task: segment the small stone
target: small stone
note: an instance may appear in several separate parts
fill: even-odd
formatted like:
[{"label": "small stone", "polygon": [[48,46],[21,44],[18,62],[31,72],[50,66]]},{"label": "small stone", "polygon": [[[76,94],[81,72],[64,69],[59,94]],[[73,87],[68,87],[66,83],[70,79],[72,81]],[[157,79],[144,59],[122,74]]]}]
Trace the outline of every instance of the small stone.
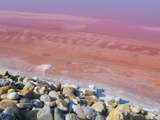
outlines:
[{"label": "small stone", "polygon": [[[38,110],[32,110],[25,112],[24,117],[25,115],[25,120],[37,120],[37,116]],[[19,120],[23,120],[24,118],[23,119],[19,119]]]},{"label": "small stone", "polygon": [[61,83],[57,82],[52,84],[51,85],[52,90],[60,91],[61,89]]},{"label": "small stone", "polygon": [[33,101],[32,99],[32,103],[34,107],[38,108],[42,108],[44,106],[43,102],[38,99],[34,99]]},{"label": "small stone", "polygon": [[78,120],[77,115],[73,113],[69,113],[65,116],[65,120]]},{"label": "small stone", "polygon": [[96,120],[106,120],[106,117],[104,115],[98,114],[95,119]]},{"label": "small stone", "polygon": [[91,96],[95,95],[95,91],[94,91],[87,89],[84,91],[84,95],[87,96]]},{"label": "small stone", "polygon": [[130,113],[130,106],[127,104],[121,104],[119,105],[118,105],[116,109],[118,110],[116,111],[119,111],[123,113],[127,113],[125,114]]},{"label": "small stone", "polygon": [[67,112],[68,110],[68,105],[65,101],[61,99],[57,99],[56,101],[57,107],[58,108],[63,111]]},{"label": "small stone", "polygon": [[33,104],[31,103],[18,103],[17,106],[19,109],[29,109],[29,110],[33,108]]},{"label": "small stone", "polygon": [[22,96],[32,98],[33,96],[33,88],[32,87],[30,88],[23,88],[20,92],[19,94]]},{"label": "small stone", "polygon": [[76,113],[78,118],[84,120],[86,120],[87,119],[85,115],[83,108],[84,110],[84,108],[78,105],[75,107],[75,113]]},{"label": "small stone", "polygon": [[114,109],[109,113],[108,117],[107,115],[107,120],[124,120],[123,114],[120,112]]},{"label": "small stone", "polygon": [[20,98],[20,97],[17,92],[11,92],[13,93],[9,93],[7,96],[7,99],[16,100]]},{"label": "small stone", "polygon": [[14,114],[3,112],[0,114],[0,120],[16,120],[15,116],[14,115]]},{"label": "small stone", "polygon": [[132,106],[130,107],[132,112],[136,114],[140,113],[142,110],[143,109],[139,106]]},{"label": "small stone", "polygon": [[7,94],[2,94],[0,97],[2,99],[7,99]]},{"label": "small stone", "polygon": [[15,89],[10,89],[9,88],[8,93],[12,93],[15,92]]},{"label": "small stone", "polygon": [[76,92],[75,88],[71,87],[64,87],[63,90],[63,94],[66,96],[73,94],[74,96],[76,93]]},{"label": "small stone", "polygon": [[4,87],[0,87],[0,94],[4,94],[8,92],[8,90],[12,87],[10,86],[2,86]]},{"label": "small stone", "polygon": [[150,112],[149,111],[145,117],[147,120],[155,120],[157,115],[154,113]]},{"label": "small stone", "polygon": [[88,105],[91,106],[95,103],[96,103],[97,100],[95,96],[85,96],[85,98],[84,98],[87,102]]},{"label": "small stone", "polygon": [[45,94],[40,96],[40,100],[45,103],[47,102],[51,102],[52,101],[49,95]]},{"label": "small stone", "polygon": [[54,113],[54,120],[65,120],[64,117],[63,113],[59,110],[60,109],[55,108]]},{"label": "small stone", "polygon": [[96,116],[96,112],[93,108],[89,107],[85,107],[83,110],[85,115],[87,119],[91,120],[95,120]]},{"label": "small stone", "polygon": [[[44,106],[42,109],[39,110],[37,114],[37,120],[57,120],[53,118],[52,111],[51,110],[50,107],[47,106]],[[57,119],[58,120],[58,119]]]},{"label": "small stone", "polygon": [[47,102],[44,104],[52,108],[56,106],[56,101],[52,101],[51,102]]},{"label": "small stone", "polygon": [[102,113],[106,111],[106,104],[103,102],[96,102],[96,103],[92,105],[92,108],[96,111]]},{"label": "small stone", "polygon": [[11,84],[12,83],[8,80],[2,79],[0,79],[0,87],[7,86]]},{"label": "small stone", "polygon": [[63,97],[59,94],[61,93],[59,93],[53,90],[51,91],[50,91],[48,95],[53,99],[51,100],[55,100],[61,98]]},{"label": "small stone", "polygon": [[18,102],[15,100],[4,100],[0,101],[0,110],[4,110],[6,108],[14,105]]}]

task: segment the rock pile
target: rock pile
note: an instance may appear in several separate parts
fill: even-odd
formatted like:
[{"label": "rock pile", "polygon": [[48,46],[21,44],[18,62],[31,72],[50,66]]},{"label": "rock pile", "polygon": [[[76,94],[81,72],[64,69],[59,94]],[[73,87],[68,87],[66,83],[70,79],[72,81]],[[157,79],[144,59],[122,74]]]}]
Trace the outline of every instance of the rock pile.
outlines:
[{"label": "rock pile", "polygon": [[97,97],[97,93],[95,89],[86,88],[86,89],[79,88],[72,86],[66,85],[56,82],[50,83],[38,80],[32,78],[24,77],[17,75],[12,75],[7,72],[0,75],[0,120],[156,120],[156,114],[144,110],[138,106],[132,106],[128,104],[120,104],[120,102],[115,100],[105,101]]}]

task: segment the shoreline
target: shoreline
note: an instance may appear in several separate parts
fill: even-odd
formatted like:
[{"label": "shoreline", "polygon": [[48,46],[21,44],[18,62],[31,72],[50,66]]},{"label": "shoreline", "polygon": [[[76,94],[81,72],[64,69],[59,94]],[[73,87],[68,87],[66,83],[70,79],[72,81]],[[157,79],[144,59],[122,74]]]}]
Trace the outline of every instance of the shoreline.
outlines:
[{"label": "shoreline", "polygon": [[92,84],[90,84],[90,81],[86,80],[84,84],[83,81],[85,80],[81,81],[81,79],[76,79],[65,76],[59,75],[55,76],[49,75],[45,75],[47,76],[37,74],[33,74],[29,72],[25,72],[20,70],[14,70],[7,68],[2,68],[1,66],[0,71],[8,71],[14,75],[19,75],[27,77],[31,77],[37,79],[37,77],[40,81],[49,82],[59,82],[63,84],[69,85],[78,86],[82,88],[88,88],[88,86],[95,86],[96,89],[103,89],[104,91],[104,95],[106,96],[100,97],[100,98],[105,101],[107,101],[113,99],[125,101],[129,102],[126,104],[133,105],[137,105],[143,108],[144,110],[155,113],[160,117],[160,104],[158,102],[152,101],[149,99],[145,97],[141,96],[138,95],[130,92],[124,92],[126,91],[122,88],[118,88],[114,86],[111,87],[111,86],[105,84],[96,82],[97,81],[92,81]]}]

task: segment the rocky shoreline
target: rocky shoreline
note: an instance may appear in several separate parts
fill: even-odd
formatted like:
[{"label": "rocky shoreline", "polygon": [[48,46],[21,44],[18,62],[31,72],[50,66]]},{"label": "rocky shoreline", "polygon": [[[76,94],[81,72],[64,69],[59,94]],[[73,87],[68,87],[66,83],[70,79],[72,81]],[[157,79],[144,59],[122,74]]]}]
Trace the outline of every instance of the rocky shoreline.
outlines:
[{"label": "rocky shoreline", "polygon": [[160,120],[158,114],[148,111],[144,109],[137,105],[132,105],[128,102],[122,99],[112,99],[105,101],[101,98],[101,94],[103,94],[103,89],[98,89],[93,85],[88,86],[88,88],[83,88],[76,85],[65,84],[58,82],[49,82],[38,79],[37,78],[21,76],[22,75],[13,75],[6,71],[0,73],[0,120]]}]

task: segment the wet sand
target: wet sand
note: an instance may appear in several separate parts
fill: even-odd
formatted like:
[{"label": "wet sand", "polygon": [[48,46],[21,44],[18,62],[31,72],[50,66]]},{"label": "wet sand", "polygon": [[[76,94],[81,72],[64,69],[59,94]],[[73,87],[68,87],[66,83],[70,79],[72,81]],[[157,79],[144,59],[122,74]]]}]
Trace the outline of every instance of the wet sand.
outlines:
[{"label": "wet sand", "polygon": [[4,66],[9,68],[27,71],[34,73],[44,74],[41,70],[37,69],[37,65],[46,64],[50,64],[54,66],[50,69],[44,73],[48,75],[60,75],[80,80],[83,82],[87,81],[89,83],[97,82],[103,84],[107,86],[112,86],[117,88],[117,91],[121,89],[128,92],[136,94],[140,97],[147,98],[156,102],[160,102],[160,93],[159,95],[160,87],[160,47],[159,49],[160,43],[155,43],[147,41],[135,39],[127,37],[121,36],[114,36],[110,34],[107,34],[107,31],[102,33],[97,31],[95,26],[99,24],[100,20],[92,18],[75,17],[65,16],[47,16],[42,15],[34,16],[30,14],[21,13],[21,14],[1,12],[0,19],[0,66]]}]

